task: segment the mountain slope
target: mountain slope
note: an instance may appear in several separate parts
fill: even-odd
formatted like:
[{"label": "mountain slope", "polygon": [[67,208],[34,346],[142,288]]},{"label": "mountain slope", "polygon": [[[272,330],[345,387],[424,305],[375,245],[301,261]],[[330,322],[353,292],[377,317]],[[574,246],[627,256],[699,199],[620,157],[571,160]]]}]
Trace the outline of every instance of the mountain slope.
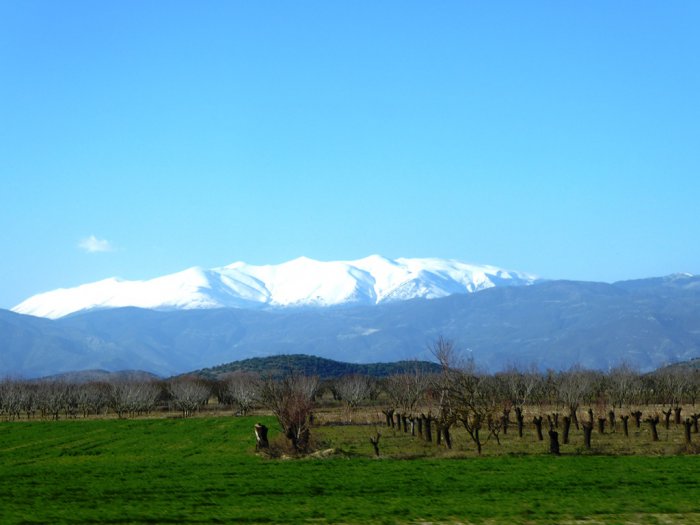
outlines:
[{"label": "mountain slope", "polygon": [[279,265],[254,266],[239,262],[224,267],[208,270],[194,268],[146,281],[128,281],[112,278],[67,289],[60,289],[32,296],[13,308],[14,312],[55,319],[84,310],[126,307],[135,307],[162,310],[201,309],[229,307],[255,309],[266,307],[366,305],[417,298],[436,298],[458,293],[468,293],[496,286],[528,285],[536,281],[535,277],[490,266],[475,266],[452,260],[434,259],[388,259],[375,255],[360,260],[323,262],[302,257]]},{"label": "mountain slope", "polygon": [[[687,277],[683,284],[629,282],[612,284],[562,281],[551,281],[523,287],[490,288],[475,294],[458,294],[432,300],[419,299],[345,308],[259,310],[227,309],[159,311],[130,308],[92,311],[53,321],[3,312],[0,316],[0,374],[44,375],[70,370],[100,368],[108,370],[141,369],[165,376],[248,358],[300,353],[355,363],[431,358],[426,347],[440,335],[455,340],[459,347],[474,357],[477,363],[493,371],[512,364],[560,369],[576,364],[602,370],[626,360],[643,370],[700,356],[700,290],[692,283],[699,278]],[[13,320],[9,327],[1,321],[7,317]]]}]

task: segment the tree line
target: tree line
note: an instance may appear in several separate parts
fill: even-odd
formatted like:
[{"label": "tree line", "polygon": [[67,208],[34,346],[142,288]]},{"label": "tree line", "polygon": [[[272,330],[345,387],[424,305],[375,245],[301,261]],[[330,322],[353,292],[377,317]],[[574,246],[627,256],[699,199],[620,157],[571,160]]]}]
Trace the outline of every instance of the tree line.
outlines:
[{"label": "tree line", "polygon": [[[683,425],[688,444],[692,433],[697,433],[700,414],[693,410],[700,395],[700,370],[668,368],[644,375],[625,363],[605,372],[588,370],[575,366],[565,371],[543,371],[513,367],[494,374],[481,372],[472,361],[462,360],[453,342],[439,337],[430,348],[440,367],[439,373],[427,372],[424,367],[380,378],[354,373],[324,382],[315,376],[291,372],[282,377],[265,376],[254,372],[234,371],[214,380],[193,376],[185,376],[163,381],[140,379],[78,383],[50,380],[24,381],[7,379],[0,382],[0,417],[10,420],[40,418],[51,419],[114,415],[120,418],[133,417],[159,410],[175,411],[185,417],[194,415],[205,407],[214,405],[244,416],[254,409],[272,411],[293,451],[308,451],[315,410],[329,399],[343,410],[349,423],[355,411],[370,405],[383,415],[381,424],[439,445],[452,448],[452,430],[459,425],[479,453],[489,441],[499,442],[502,435],[512,432],[522,437],[525,425],[532,425],[541,441],[548,433],[552,452],[557,453],[560,443],[567,444],[572,430],[583,431],[585,446],[590,448],[592,432],[620,431],[627,435],[630,425],[648,424],[654,439],[658,439],[657,426]],[[381,431],[370,439],[378,455]]]}]

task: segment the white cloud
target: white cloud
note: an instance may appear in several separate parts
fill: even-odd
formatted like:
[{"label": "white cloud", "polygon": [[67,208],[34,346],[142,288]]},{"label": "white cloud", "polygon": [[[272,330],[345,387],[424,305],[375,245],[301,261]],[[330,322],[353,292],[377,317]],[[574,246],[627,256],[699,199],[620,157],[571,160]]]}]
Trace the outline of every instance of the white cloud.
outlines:
[{"label": "white cloud", "polygon": [[88,236],[90,237],[83,239],[79,242],[78,247],[88,253],[108,252],[113,251],[113,247],[109,241],[104,239],[99,239],[93,235]]}]

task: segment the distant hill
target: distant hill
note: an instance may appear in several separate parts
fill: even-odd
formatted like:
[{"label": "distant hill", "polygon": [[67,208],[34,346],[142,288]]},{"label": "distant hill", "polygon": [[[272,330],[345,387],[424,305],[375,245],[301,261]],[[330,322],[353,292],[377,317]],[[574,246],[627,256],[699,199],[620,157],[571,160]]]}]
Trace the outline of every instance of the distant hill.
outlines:
[{"label": "distant hill", "polygon": [[66,372],[40,378],[46,380],[55,380],[70,383],[109,382],[116,381],[148,381],[162,379],[158,376],[151,373],[139,370],[125,370],[112,372],[104,370],[83,370]]},{"label": "distant hill", "polygon": [[279,377],[291,372],[307,375],[317,375],[322,379],[331,379],[351,374],[361,374],[376,377],[384,377],[394,374],[414,371],[418,369],[426,373],[439,372],[441,367],[437,364],[425,361],[402,361],[391,363],[382,363],[360,364],[343,362],[302,354],[280,355],[258,358],[252,358],[233,362],[192,372],[194,374],[216,379],[227,373],[237,371],[248,371],[275,377]]},{"label": "distant hill", "polygon": [[691,359],[691,360],[675,363],[663,367],[659,370],[684,370],[684,369],[700,371],[700,358]]}]

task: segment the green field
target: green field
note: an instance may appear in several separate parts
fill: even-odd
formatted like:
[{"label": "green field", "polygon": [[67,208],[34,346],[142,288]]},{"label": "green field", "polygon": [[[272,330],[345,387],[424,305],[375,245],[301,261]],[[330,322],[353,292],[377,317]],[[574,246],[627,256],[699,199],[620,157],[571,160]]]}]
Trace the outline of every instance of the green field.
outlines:
[{"label": "green field", "polygon": [[[315,429],[316,436],[335,446],[340,438],[347,454],[324,459],[272,460],[254,455],[252,425],[261,418],[204,417],[188,419],[98,420],[15,422],[0,422],[0,523],[288,523],[311,522],[356,523],[434,522],[453,523],[700,523],[700,455],[564,455],[556,458],[543,453],[403,459],[370,457],[371,448],[365,436],[369,431],[359,427],[353,447],[350,429]],[[390,435],[384,437],[387,448],[392,446]],[[274,421],[262,418],[274,429]]]}]

